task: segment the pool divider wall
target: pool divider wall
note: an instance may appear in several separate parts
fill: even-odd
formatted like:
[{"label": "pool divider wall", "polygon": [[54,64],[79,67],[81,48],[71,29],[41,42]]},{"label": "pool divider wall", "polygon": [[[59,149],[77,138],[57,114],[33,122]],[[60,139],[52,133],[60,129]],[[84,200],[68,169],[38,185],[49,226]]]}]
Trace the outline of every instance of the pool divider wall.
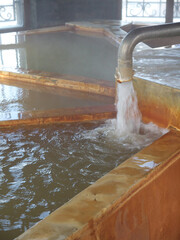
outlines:
[{"label": "pool divider wall", "polygon": [[47,72],[25,71],[18,72],[14,72],[13,68],[11,73],[10,71],[0,71],[0,81],[2,82],[6,82],[10,83],[10,81],[19,82],[17,81],[22,82],[35,84],[47,86],[56,87],[86,92],[102,95],[112,97],[116,96],[115,95],[115,89],[113,85],[115,85],[115,83],[109,81],[93,79],[85,77],[79,76],[64,75],[47,73]]},{"label": "pool divider wall", "polygon": [[40,34],[58,32],[69,32],[67,31],[73,32],[77,34],[84,35],[82,34],[97,36],[95,37],[99,36],[103,37],[103,36],[107,37],[107,41],[108,40],[114,45],[118,46],[122,39],[122,37],[117,36],[113,33],[107,28],[105,28],[102,26],[100,27],[99,25],[97,28],[96,24],[87,25],[89,24],[87,23],[84,25],[79,24],[81,23],[75,22],[68,22],[70,23],[66,23],[64,26],[60,26],[44,28],[39,29],[29,30],[18,32],[18,35],[27,35]]},{"label": "pool divider wall", "polygon": [[152,121],[159,126],[165,128],[174,128],[178,130],[180,130],[180,90],[175,88],[170,87],[149,81],[135,77],[134,81],[134,85],[138,98],[138,100],[139,108],[141,112],[143,117],[143,121],[146,122]]},{"label": "pool divider wall", "polygon": [[[113,86],[114,83],[107,81],[93,79],[80,76],[61,75],[57,75],[44,72],[37,72],[31,71],[19,73],[13,72],[4,71],[0,71],[0,82],[6,84],[21,84],[28,83],[33,85],[31,86],[39,85],[46,86],[50,88],[68,89],[77,92],[82,92],[89,94],[95,94],[95,98],[99,95],[113,99],[115,95],[115,89]],[[116,112],[114,104],[105,104],[100,107],[98,106],[79,108],[54,110],[42,111],[20,112],[16,114],[16,119],[4,120],[0,121],[0,128],[5,127],[10,127],[28,125],[34,125],[55,123],[76,122],[99,120],[111,119],[116,117]],[[1,118],[2,120],[3,117],[3,112]]]},{"label": "pool divider wall", "polygon": [[[136,91],[138,99],[139,108],[142,114],[142,118],[145,123],[153,121],[152,122],[163,128],[173,128],[180,130],[180,90],[135,77],[133,81],[134,87]],[[87,78],[79,76],[59,75],[55,75],[48,73],[31,71],[27,73],[20,73],[0,71],[0,82],[9,84],[21,82],[22,83],[28,83],[45,86],[68,89],[74,91],[80,91],[86,93],[93,93],[99,95],[111,97],[115,97],[115,91],[114,83],[106,81]],[[56,122],[62,122],[96,120],[111,118],[115,118],[116,114],[115,105],[107,106],[106,105],[101,108],[96,107],[88,109],[84,108],[84,113],[82,109],[73,109],[74,114],[69,115],[68,110],[55,111],[51,111],[24,113],[20,113],[17,120],[9,122],[1,122],[1,126],[11,126],[25,124],[31,125],[40,124],[44,124]],[[64,118],[62,113],[64,111]],[[98,108],[100,112],[97,112]]]},{"label": "pool divider wall", "polygon": [[39,111],[21,112],[17,113],[17,119],[0,121],[0,128],[15,127],[21,127],[27,125],[32,125],[30,126],[37,125],[42,125],[63,123],[92,121],[101,120],[111,119],[116,117],[116,111],[114,105],[105,105],[103,106],[84,107],[80,108],[71,108],[56,110]]},{"label": "pool divider wall", "polygon": [[72,31],[78,34],[85,34],[98,36],[104,36],[108,38],[106,39],[114,45],[118,47],[121,41],[123,39],[117,36],[113,33],[107,28],[101,27],[98,24],[98,26],[91,24],[89,26],[87,22],[85,25],[83,25],[77,22],[73,22],[71,23],[66,23],[66,26],[70,28],[71,30]]},{"label": "pool divider wall", "polygon": [[168,239],[179,240],[180,238],[180,231],[179,227],[180,221],[180,210],[179,206],[180,202],[180,196],[179,185],[180,179],[179,175],[180,167],[180,151],[177,154],[156,169],[145,178],[142,180],[121,198],[105,211],[87,224],[84,228],[77,232],[67,239],[70,240],[95,240],[99,239],[104,240],[119,240],[123,239],[130,240],[138,240],[147,239],[152,240],[157,239],[170,240]]},{"label": "pool divider wall", "polygon": [[106,240],[125,239],[129,240],[134,239],[148,239],[152,240],[157,239],[169,239],[178,240],[180,235],[179,223],[180,219],[179,198],[180,200],[179,183],[180,177],[179,173],[180,169],[180,132],[171,131],[118,166],[96,182],[77,195],[63,206],[59,208],[43,220],[17,238],[15,240],[27,240],[34,239],[42,240],[46,239],[57,240],[61,239],[76,240],[95,240],[100,239]]},{"label": "pool divider wall", "polygon": [[[102,26],[97,24],[88,24],[88,22],[85,23],[87,24],[82,25],[82,23],[78,22],[69,22],[62,26],[51,27],[43,28],[39,29],[29,30],[18,32],[18,35],[27,35],[40,34],[56,32],[65,32],[70,31],[78,34],[82,34],[84,33],[89,35],[102,36],[106,36],[108,40],[109,37],[110,42],[116,45],[117,43],[118,45],[121,41],[122,37],[118,36],[117,36],[113,33],[107,28],[104,28],[102,24]],[[124,36],[124,34],[122,30],[121,31],[121,35]],[[119,22],[119,29],[121,25]]]},{"label": "pool divider wall", "polygon": [[29,30],[18,32],[18,35],[26,35],[41,34],[55,32],[62,32],[73,31],[73,27],[66,25],[68,26],[64,25],[63,26],[59,26],[51,27],[36,29],[33,30]]}]

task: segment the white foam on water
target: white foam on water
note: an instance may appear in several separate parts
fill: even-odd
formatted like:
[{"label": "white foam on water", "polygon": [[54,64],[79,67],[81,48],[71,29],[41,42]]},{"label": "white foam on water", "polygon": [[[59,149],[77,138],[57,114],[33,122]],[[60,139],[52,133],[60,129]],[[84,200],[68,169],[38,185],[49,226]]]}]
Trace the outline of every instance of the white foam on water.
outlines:
[{"label": "white foam on water", "polygon": [[83,137],[91,139],[99,139],[108,138],[109,142],[115,142],[128,149],[141,149],[146,146],[150,144],[157,139],[169,131],[166,129],[160,128],[153,123],[145,124],[141,121],[141,114],[138,107],[138,102],[135,90],[134,90],[132,81],[118,84],[117,89],[117,95],[118,99],[116,107],[117,107],[117,118],[115,119],[106,121],[105,123],[98,127],[93,130],[85,132]]},{"label": "white foam on water", "polygon": [[151,122],[152,123],[145,124],[141,122],[140,123],[139,132],[130,132],[129,129],[127,133],[124,132],[124,130],[122,135],[118,129],[117,131],[117,123],[118,125],[117,119],[113,119],[111,120],[107,120],[105,123],[98,127],[92,130],[86,131],[85,131],[83,135],[83,138],[92,140],[97,141],[98,138],[100,141],[104,141],[104,139],[108,140],[109,144],[113,143],[118,144],[124,147],[124,148],[133,150],[134,149],[139,149],[139,150],[150,144],[163,135],[169,131],[166,129],[160,128],[156,125]]}]

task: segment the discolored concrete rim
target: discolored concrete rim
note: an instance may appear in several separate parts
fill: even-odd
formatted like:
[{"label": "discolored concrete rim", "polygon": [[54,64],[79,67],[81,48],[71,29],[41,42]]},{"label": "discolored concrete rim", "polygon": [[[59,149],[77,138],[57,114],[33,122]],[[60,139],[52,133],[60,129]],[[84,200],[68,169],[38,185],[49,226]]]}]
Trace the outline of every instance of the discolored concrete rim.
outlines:
[{"label": "discolored concrete rim", "polygon": [[113,105],[105,105],[103,106],[84,107],[80,108],[71,108],[55,110],[39,111],[34,111],[18,113],[18,119],[14,120],[10,120],[0,121],[0,128],[21,127],[28,125],[29,126],[35,126],[51,124],[79,122],[93,121],[111,119],[116,117],[116,113],[115,106]]}]

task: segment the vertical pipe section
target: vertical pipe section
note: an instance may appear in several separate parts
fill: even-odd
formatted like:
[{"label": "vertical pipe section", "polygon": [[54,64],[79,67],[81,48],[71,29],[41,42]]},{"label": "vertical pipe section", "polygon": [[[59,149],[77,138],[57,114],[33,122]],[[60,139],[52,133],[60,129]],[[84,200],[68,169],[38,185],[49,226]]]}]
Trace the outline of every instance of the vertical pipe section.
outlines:
[{"label": "vertical pipe section", "polygon": [[122,20],[122,0],[117,0],[117,18],[118,20]]},{"label": "vertical pipe section", "polygon": [[144,27],[138,28],[133,30],[129,33],[126,36],[121,43],[119,48],[118,57],[118,66],[116,70],[116,73],[115,77],[117,81],[121,83],[122,82],[131,81],[133,78],[133,65],[132,67],[133,62],[132,57],[133,51],[136,45],[141,42],[145,40],[160,38],[166,37],[171,38],[171,37],[180,36],[180,22],[178,23],[172,23],[159,25]]},{"label": "vertical pipe section", "polygon": [[173,18],[174,6],[174,0],[166,0],[166,15],[165,22],[168,23],[173,22]]}]

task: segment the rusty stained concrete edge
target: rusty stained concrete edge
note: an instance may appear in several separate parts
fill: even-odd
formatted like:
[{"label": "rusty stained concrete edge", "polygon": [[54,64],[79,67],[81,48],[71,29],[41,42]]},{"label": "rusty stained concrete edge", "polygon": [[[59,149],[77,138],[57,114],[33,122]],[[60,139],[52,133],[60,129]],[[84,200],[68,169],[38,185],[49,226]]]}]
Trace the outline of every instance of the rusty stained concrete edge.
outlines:
[{"label": "rusty stained concrete edge", "polygon": [[[147,176],[141,179],[139,182],[136,183],[132,188],[130,189],[121,197],[107,208],[104,209],[97,216],[91,220],[84,226],[82,228],[74,233],[70,237],[66,238],[66,240],[97,240],[97,239],[125,239],[120,237],[120,238],[114,237],[114,235],[117,235],[117,232],[114,232],[115,231],[115,226],[112,226],[112,222],[115,222],[112,219],[116,219],[116,216],[118,216],[118,213],[121,213],[121,220],[120,219],[119,225],[120,225],[121,222],[121,226],[118,226],[120,228],[121,227],[122,231],[120,229],[119,232],[121,236],[121,233],[123,230],[126,231],[126,234],[128,233],[127,239],[133,239],[133,238],[136,238],[136,239],[147,239],[147,237],[143,238],[135,236],[135,233],[136,232],[134,228],[135,228],[135,224],[137,226],[137,228],[140,226],[137,226],[137,218],[133,225],[130,233],[130,229],[123,229],[124,225],[128,224],[128,223],[124,223],[123,220],[126,221],[124,219],[122,220],[122,218],[126,218],[125,216],[123,217],[123,206],[124,208],[129,205],[128,204],[131,201],[132,202],[133,200],[140,192],[142,196],[143,190],[149,187],[154,181],[157,181],[157,179],[168,171],[168,169],[176,163],[180,166],[180,151],[178,151],[168,159],[160,164],[154,169]],[[161,222],[161,225],[160,228],[156,229],[156,231],[160,232],[160,234],[162,238],[162,230],[164,230],[164,233],[166,235],[166,239],[169,239],[168,235],[166,235],[166,226],[162,223],[163,221],[160,221]],[[179,215],[176,216],[176,221],[178,217],[178,222],[177,221],[175,226],[177,227],[175,230],[176,230],[175,236],[176,235],[176,238],[170,238],[170,239],[179,239],[179,238],[177,238],[177,235],[179,236],[178,223],[179,222]],[[141,226],[141,231],[149,231],[145,228],[142,229],[142,226]],[[152,219],[148,221],[148,224],[150,224],[150,221],[154,221],[155,222],[155,219]],[[132,212],[128,214],[131,214],[132,213],[132,219],[134,217]],[[146,214],[150,214],[148,209]],[[148,239],[156,239],[154,237],[153,238],[150,238],[148,237]],[[138,221],[140,221],[141,224],[142,225],[142,219]],[[135,206],[138,208],[137,202]],[[157,237],[157,233],[155,233],[155,236]],[[153,205],[153,203],[150,203],[151,206]],[[171,216],[171,220],[174,216]],[[132,221],[129,222],[132,225]],[[138,233],[142,236],[143,234]],[[178,199],[177,199],[176,203],[178,202]],[[122,233],[122,235],[124,235],[124,232]],[[149,225],[146,225],[149,228]],[[111,236],[111,237],[107,237],[107,236]],[[172,231],[171,228],[170,231]],[[161,238],[158,238],[158,239],[161,239]],[[174,223],[172,223],[174,225]]]},{"label": "rusty stained concrete edge", "polygon": [[[32,71],[16,72],[12,72],[1,70],[0,71],[0,81],[9,80],[18,82],[23,82],[36,84],[61,88],[74,90],[79,91],[92,93],[106,96],[113,97],[115,96],[115,87],[111,86],[114,85],[106,82],[108,81],[102,80],[97,80],[96,84],[96,79],[92,79],[80,76],[75,76],[65,75],[59,76],[51,74],[44,72],[37,73]],[[79,77],[80,81],[76,81]]]},{"label": "rusty stained concrete edge", "polygon": [[141,78],[135,77],[134,78],[133,83],[138,99],[139,108],[142,114],[144,122],[148,122],[152,119],[154,123],[160,127],[166,128],[170,129],[173,128],[179,131],[180,131],[180,120],[179,122],[180,116],[180,89],[174,88],[164,85],[146,80]]},{"label": "rusty stained concrete edge", "polygon": [[41,34],[46,33],[57,32],[72,31],[73,31],[73,27],[66,25],[61,25],[59,26],[51,27],[36,29],[32,30],[20,31],[16,33],[19,35],[26,35]]},{"label": "rusty stained concrete edge", "polygon": [[105,36],[108,41],[112,44],[116,46],[120,46],[119,45],[123,37],[122,38],[118,37],[109,29],[102,26],[103,27],[99,27],[91,26],[81,25],[77,23],[69,22],[71,23],[66,23],[65,26],[70,27],[72,31],[78,34],[79,33],[83,33],[87,34],[87,33],[91,35],[97,34],[101,36]]},{"label": "rusty stained concrete edge", "polygon": [[[144,79],[139,78],[135,77],[133,81],[134,86],[137,94],[138,100],[139,108],[142,114],[142,120],[146,123],[152,121],[159,126],[165,128],[175,128],[176,130],[180,130],[180,107],[179,109],[180,101],[180,90],[159,84],[159,83],[150,82]],[[34,72],[22,74],[17,73],[0,71],[0,82],[8,83],[17,82],[36,84],[42,85],[50,87],[58,87],[64,89],[68,89],[77,91],[94,93],[94,94],[107,96],[110,97],[115,97],[116,88],[110,85],[113,83],[108,83],[105,81],[99,81],[97,86],[94,79],[94,83],[87,83],[92,79],[82,77],[65,75],[59,76],[62,78],[55,77],[51,74],[43,72],[38,73]],[[77,81],[78,77],[80,81]]]},{"label": "rusty stained concrete edge", "polygon": [[77,23],[69,22],[68,22],[64,25],[52,27],[43,28],[39,29],[29,30],[17,32],[18,35],[27,35],[40,34],[56,32],[63,32],[70,31],[79,34],[83,33],[91,35],[98,35],[103,37],[103,36],[107,37],[107,38],[110,42],[116,46],[118,46],[124,36],[120,37],[115,35],[111,30],[102,26],[103,27],[88,26],[84,25],[84,26]]},{"label": "rusty stained concrete edge", "polygon": [[[31,228],[17,238],[15,240],[62,240],[66,239],[70,240],[81,239],[81,234],[90,228],[90,235],[92,230],[91,228],[92,222],[96,223],[108,214],[109,214],[122,204],[142,187],[144,183],[148,182],[151,177],[155,177],[158,173],[161,170],[174,158],[180,153],[180,132],[171,131],[160,138],[127,160],[98,180],[92,185],[87,188],[73,198],[68,202]],[[171,148],[168,147],[171,143]]]},{"label": "rusty stained concrete edge", "polygon": [[[63,108],[64,114],[60,111],[55,110],[53,111],[39,111],[33,112],[17,113],[18,119],[14,120],[0,121],[0,128],[20,126],[21,125],[32,125],[56,123],[74,122],[78,122],[98,120],[103,120],[117,117],[116,116],[116,111],[114,105],[106,105],[101,107],[77,108],[73,108],[74,115],[71,108],[71,115],[68,113],[70,110],[64,109]],[[32,72],[31,74],[27,73],[16,73],[12,72],[0,71],[0,82],[7,83],[11,83],[14,81],[18,82],[36,84],[51,87],[57,87],[65,89],[69,89],[75,91],[80,91],[110,97],[114,97],[115,93],[115,88],[109,86],[105,86],[109,84],[105,82],[103,86],[99,84],[84,82],[89,80],[89,78],[80,77],[76,76],[75,79],[80,78],[81,82],[71,80],[67,80],[68,78],[73,79],[73,76],[68,76],[64,75],[60,79],[56,77],[45,76],[49,73],[42,72],[44,73],[39,75]],[[104,81],[100,81],[101,84]]]},{"label": "rusty stained concrete edge", "polygon": [[67,123],[80,122],[92,121],[103,120],[111,119],[116,117],[116,113],[115,106],[113,105],[107,105],[103,106],[87,107],[69,109],[69,108],[65,109],[46,111],[32,111],[20,113],[17,113],[19,119],[5,120],[0,121],[0,128],[6,128],[24,126],[26,125],[31,126],[53,124]]}]

